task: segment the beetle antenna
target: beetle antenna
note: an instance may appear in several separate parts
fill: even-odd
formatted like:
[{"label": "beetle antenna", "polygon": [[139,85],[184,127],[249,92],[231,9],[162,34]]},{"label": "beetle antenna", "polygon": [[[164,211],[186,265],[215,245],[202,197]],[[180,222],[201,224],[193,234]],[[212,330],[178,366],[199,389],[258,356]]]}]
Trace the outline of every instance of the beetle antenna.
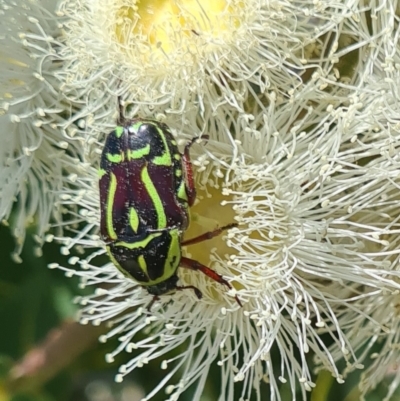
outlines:
[{"label": "beetle antenna", "polygon": [[123,101],[121,96],[118,96],[118,105],[119,115],[117,120],[117,124],[120,125],[124,125],[125,119],[124,114],[124,110]]}]

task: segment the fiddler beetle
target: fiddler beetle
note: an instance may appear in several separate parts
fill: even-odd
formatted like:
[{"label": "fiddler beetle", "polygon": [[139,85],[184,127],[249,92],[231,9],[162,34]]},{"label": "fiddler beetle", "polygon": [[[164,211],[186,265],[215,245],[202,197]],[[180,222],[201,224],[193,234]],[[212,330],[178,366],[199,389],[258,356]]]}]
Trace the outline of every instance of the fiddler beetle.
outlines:
[{"label": "fiddler beetle", "polygon": [[[204,273],[213,280],[231,289],[233,287],[220,274],[195,260],[182,256],[181,247],[198,243],[216,237],[224,231],[236,226],[235,222],[190,239],[183,240],[183,234],[189,225],[189,208],[195,203],[196,191],[189,151],[192,144],[198,140],[207,140],[208,136],[196,137],[187,143],[182,154],[178,149],[177,144],[167,125],[151,119],[126,119],[120,97],[118,98],[119,116],[115,129],[108,134],[101,156],[99,174],[100,208],[101,212],[100,231],[108,253],[115,266],[127,277],[136,281],[154,296],[148,308],[162,295],[178,290],[190,289],[194,291],[198,299],[202,298],[202,292],[195,286],[179,286],[177,272],[179,266]],[[240,299],[235,296],[236,300],[241,307]]]}]

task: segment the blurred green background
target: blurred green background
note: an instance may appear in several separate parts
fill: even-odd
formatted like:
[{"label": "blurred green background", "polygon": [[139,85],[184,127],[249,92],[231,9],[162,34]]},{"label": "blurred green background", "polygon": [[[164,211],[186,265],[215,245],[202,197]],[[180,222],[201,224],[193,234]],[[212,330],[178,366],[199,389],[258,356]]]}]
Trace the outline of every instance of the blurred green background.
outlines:
[{"label": "blurred green background", "polygon": [[[93,327],[79,326],[82,331],[80,337],[73,340],[79,342],[68,349],[59,349],[60,355],[69,354],[76,345],[85,344],[83,352],[52,378],[42,383],[40,379],[34,378],[29,381],[29,388],[22,391],[17,386],[10,392],[9,370],[30,351],[49,338],[48,334],[54,329],[67,330],[73,317],[77,310],[72,299],[79,294],[77,278],[66,278],[61,270],[49,270],[46,266],[54,261],[67,266],[67,258],[60,254],[58,245],[54,243],[45,244],[42,257],[32,257],[35,244],[31,236],[27,236],[25,246],[21,255],[23,262],[19,264],[14,263],[10,256],[14,248],[14,241],[7,226],[0,226],[0,401],[139,401],[161,380],[163,373],[157,361],[135,371],[121,384],[114,383],[114,378],[119,365],[130,359],[134,355],[122,353],[112,365],[105,362],[105,354],[116,347],[116,342],[109,341],[106,345],[97,341],[98,332],[93,333]],[[338,384],[328,374],[321,374],[317,380],[317,387],[309,396],[309,401],[354,401],[359,399],[358,385],[359,374],[351,375],[342,386]],[[218,399],[219,387],[218,379],[208,380],[201,401],[213,401]],[[386,381],[367,397],[367,401],[382,401],[393,377],[388,377]],[[283,401],[291,401],[289,389],[283,385],[281,393]],[[263,401],[271,398],[266,384],[260,397]],[[167,395],[161,391],[152,400],[159,401],[168,399]],[[179,400],[188,401],[192,399],[191,388]],[[218,367],[213,367],[209,377],[218,378],[219,372]],[[400,400],[400,391],[391,400],[396,401]]]}]

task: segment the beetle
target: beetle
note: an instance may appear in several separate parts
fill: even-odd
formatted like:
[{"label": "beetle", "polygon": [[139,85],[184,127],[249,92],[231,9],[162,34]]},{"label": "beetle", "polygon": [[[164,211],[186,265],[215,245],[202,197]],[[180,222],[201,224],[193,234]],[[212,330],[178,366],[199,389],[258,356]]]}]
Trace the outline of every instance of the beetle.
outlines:
[{"label": "beetle", "polygon": [[[190,155],[190,148],[197,140],[207,140],[209,136],[195,137],[186,144],[183,153],[179,151],[176,141],[167,125],[156,120],[135,118],[125,119],[122,100],[118,97],[119,115],[116,128],[107,135],[100,161],[99,178],[100,206],[100,232],[110,258],[117,268],[127,277],[134,280],[147,290],[154,297],[147,309],[162,295],[179,290],[192,289],[199,300],[203,293],[196,287],[191,285],[183,286],[178,285],[178,266],[201,272],[231,290],[232,286],[220,274],[195,260],[182,256],[181,247],[208,240],[237,225],[232,223],[190,239],[183,240],[183,235],[189,224],[189,208],[195,203],[196,191]],[[235,296],[236,300],[241,307],[240,299]]]}]

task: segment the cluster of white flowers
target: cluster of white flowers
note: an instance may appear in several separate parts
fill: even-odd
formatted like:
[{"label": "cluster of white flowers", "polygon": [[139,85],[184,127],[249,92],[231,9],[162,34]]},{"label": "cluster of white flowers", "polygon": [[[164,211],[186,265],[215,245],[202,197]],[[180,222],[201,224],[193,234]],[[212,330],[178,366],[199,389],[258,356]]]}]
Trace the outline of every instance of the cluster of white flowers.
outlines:
[{"label": "cluster of white flowers", "polygon": [[[62,0],[58,13],[63,19],[64,38],[56,52],[63,65],[54,74],[70,104],[82,104],[79,114],[84,154],[74,184],[63,187],[61,200],[70,230],[62,238],[64,255],[73,247],[94,248],[89,258],[70,257],[70,266],[50,265],[81,277],[83,286],[96,286],[95,294],[80,299],[82,323],[110,322],[114,328],[101,338],[102,342],[117,335],[121,345],[106,357],[110,361],[121,351],[141,350],[139,354],[119,370],[117,380],[155,359],[163,358],[164,378],[146,399],[163,389],[173,401],[190,386],[195,386],[193,400],[199,400],[212,363],[221,367],[221,399],[249,399],[252,393],[259,396],[262,381],[269,383],[272,400],[281,400],[280,387],[287,383],[294,397],[299,388],[303,398],[314,387],[312,367],[329,370],[339,383],[348,371],[363,367],[373,343],[382,342],[383,348],[362,383],[366,392],[387,374],[383,361],[397,360],[399,310],[395,299],[399,291],[400,220],[400,6],[397,0],[297,1],[274,0],[165,2],[110,0]],[[180,141],[206,133],[210,138],[206,147],[193,147],[199,201],[193,208],[195,218],[187,238],[234,220],[239,225],[220,238],[188,248],[191,256],[221,273],[235,288],[229,291],[200,274],[179,269],[181,282],[199,287],[205,297],[200,301],[189,291],[161,297],[149,314],[145,309],[151,298],[143,288],[122,276],[111,262],[99,266],[97,258],[106,252],[99,238],[99,201],[97,167],[105,136],[116,123],[118,94],[132,106],[132,115],[155,118],[168,124]],[[336,365],[343,358],[346,362],[346,372],[341,372]],[[183,352],[171,358],[171,351],[184,344]],[[235,394],[237,381],[242,381],[241,394]],[[400,379],[399,373],[390,391],[392,395]],[[315,365],[310,365],[309,352],[315,354]],[[236,293],[243,304],[242,309],[234,300]],[[280,363],[270,355],[277,349]],[[140,338],[136,335],[143,330],[147,336]]]},{"label": "cluster of white flowers", "polygon": [[54,14],[57,2],[53,0],[39,1],[13,1],[1,0],[0,5],[1,22],[0,27],[0,156],[1,163],[0,174],[0,219],[5,224],[11,223],[17,246],[14,255],[14,261],[20,261],[19,254],[24,241],[27,225],[36,225],[38,247],[35,253],[40,254],[44,233],[49,229],[50,219],[61,220],[61,208],[57,206],[60,191],[66,186],[68,174],[73,174],[80,148],[75,145],[75,141],[65,128],[70,125],[69,118],[71,114],[70,102],[59,93],[60,83],[55,74],[63,64],[56,52],[61,45],[56,38],[60,35],[60,23]]}]

